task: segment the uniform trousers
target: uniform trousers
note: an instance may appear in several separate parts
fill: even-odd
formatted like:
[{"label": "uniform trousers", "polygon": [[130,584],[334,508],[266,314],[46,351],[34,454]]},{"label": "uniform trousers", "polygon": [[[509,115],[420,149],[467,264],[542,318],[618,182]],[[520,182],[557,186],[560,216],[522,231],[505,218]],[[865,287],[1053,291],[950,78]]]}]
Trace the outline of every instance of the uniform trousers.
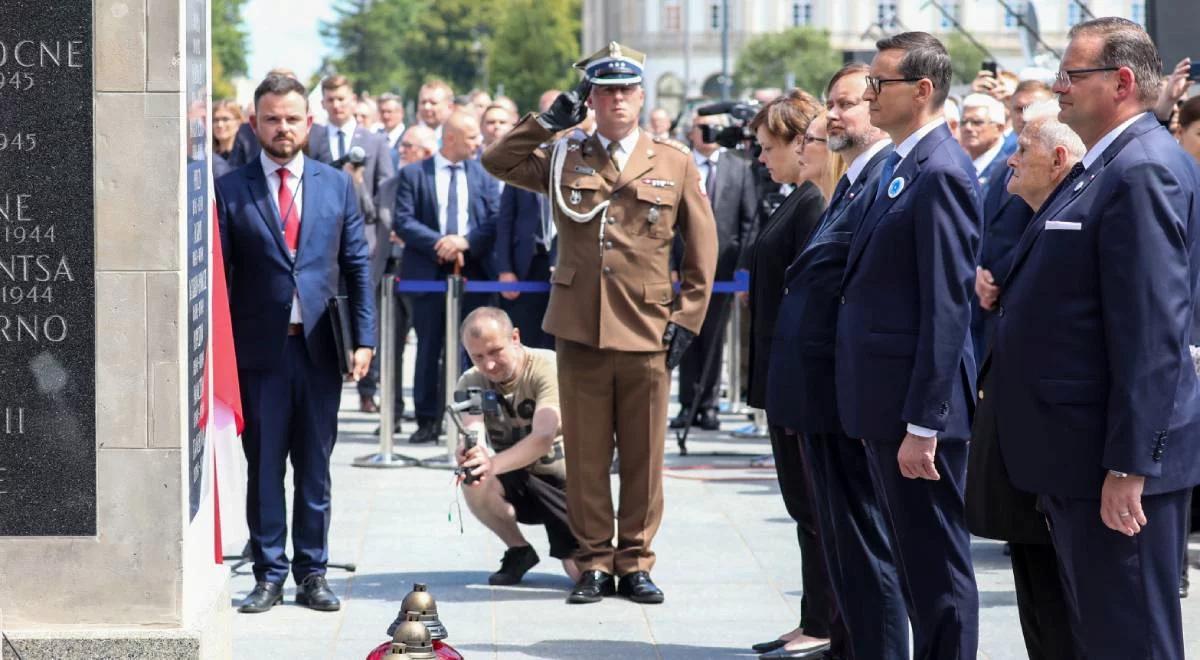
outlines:
[{"label": "uniform trousers", "polygon": [[1178,593],[1181,555],[1179,551],[1187,501],[1187,489],[1142,497],[1142,507],[1148,523],[1139,534],[1129,537],[1108,528],[1100,518],[1100,500],[1046,496],[1039,497],[1039,506],[1048,518],[1054,546],[1059,558],[1063,585],[1072,618],[1072,628],[1084,656],[1090,660],[1184,660],[1181,605]]},{"label": "uniform trousers", "polygon": [[838,612],[849,637],[849,656],[858,660],[907,660],[909,651],[909,625],[898,571],[886,528],[886,521],[871,480],[865,449],[861,441],[850,439],[839,433],[802,435],[802,446],[812,488],[814,509]]},{"label": "uniform trousers", "polygon": [[969,443],[962,441],[938,441],[934,462],[941,480],[908,479],[900,473],[897,457],[901,440],[866,440],[865,447],[872,481],[883,508],[890,542],[896,557],[905,602],[913,632],[913,657],[917,660],[976,660],[978,644],[978,595],[970,552],[970,536],[964,518],[964,490]]},{"label": "uniform trousers", "polygon": [[294,555],[290,569],[298,584],[311,573],[324,574],[328,557],[327,540],[331,511],[330,456],[337,436],[337,418],[342,380],[337,370],[318,366],[310,359],[302,334],[287,337],[284,358],[279,368],[270,370],[238,370],[245,422],[242,442],[248,465],[247,516],[255,580],[281,583],[286,580],[290,566],[286,552],[287,524],[284,479],[289,456],[293,468],[292,541]]},{"label": "uniform trousers", "polygon": [[[542,324],[549,302],[549,294],[523,292],[514,301],[501,298],[500,305],[509,315],[515,327],[519,329],[523,346],[536,348],[553,349],[555,345],[554,337],[542,329]],[[539,248],[532,258],[525,281],[534,282],[549,282],[551,265],[550,256]]]},{"label": "uniform trousers", "polygon": [[[556,341],[561,413],[568,478],[566,486],[569,523],[580,545],[576,558],[581,570],[599,570],[620,576],[636,571],[652,571],[656,557],[650,546],[660,524],[663,511],[662,475],[670,382],[663,352],[631,352],[596,348],[560,338]],[[615,447],[620,455],[616,546],[613,545],[613,509],[609,475]]]}]

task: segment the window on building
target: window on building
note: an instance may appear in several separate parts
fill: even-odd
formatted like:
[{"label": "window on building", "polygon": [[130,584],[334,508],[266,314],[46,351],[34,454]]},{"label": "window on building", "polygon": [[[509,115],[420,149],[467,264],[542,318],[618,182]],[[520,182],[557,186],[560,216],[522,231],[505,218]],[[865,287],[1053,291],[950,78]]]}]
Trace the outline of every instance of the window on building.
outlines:
[{"label": "window on building", "polygon": [[1067,26],[1072,27],[1082,22],[1083,18],[1082,8],[1076,0],[1068,0],[1067,13]]},{"label": "window on building", "polygon": [[961,4],[956,0],[942,3],[943,12],[941,12],[940,25],[943,30],[955,28],[955,22],[961,22]]},{"label": "window on building", "polygon": [[716,30],[722,29],[722,4],[719,2],[710,3],[709,22],[711,29]]},{"label": "window on building", "polygon": [[681,9],[679,0],[665,0],[663,7],[663,30],[667,32],[679,32],[681,29]]},{"label": "window on building", "polygon": [[1144,0],[1134,0],[1131,5],[1130,15],[1130,19],[1144,27],[1146,24],[1146,4]]},{"label": "window on building", "polygon": [[792,2],[791,23],[793,27],[798,27],[812,25],[812,4],[810,0]]},{"label": "window on building", "polygon": [[887,27],[895,25],[897,16],[897,3],[893,1],[881,0],[877,5],[877,21],[880,26]]},{"label": "window on building", "polygon": [[1012,11],[1005,11],[1004,16],[1004,25],[1006,29],[1012,30],[1019,27],[1018,15],[1023,15],[1025,11],[1025,1],[1007,3]]}]

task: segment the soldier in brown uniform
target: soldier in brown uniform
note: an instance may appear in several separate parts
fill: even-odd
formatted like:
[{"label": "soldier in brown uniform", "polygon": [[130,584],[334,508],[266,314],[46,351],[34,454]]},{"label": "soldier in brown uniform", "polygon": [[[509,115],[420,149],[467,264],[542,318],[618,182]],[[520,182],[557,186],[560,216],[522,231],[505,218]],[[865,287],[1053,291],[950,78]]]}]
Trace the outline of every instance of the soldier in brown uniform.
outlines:
[{"label": "soldier in brown uniform", "polygon": [[[585,73],[578,89],[560,96],[546,113],[526,116],[512,131],[484,153],[483,164],[490,173],[511,184],[551,196],[559,243],[559,262],[551,278],[552,290],[543,328],[556,337],[560,399],[568,474],[568,518],[581,547],[575,558],[583,572],[567,602],[594,603],[616,591],[637,602],[659,603],[664,596],[649,578],[656,557],[649,547],[663,517],[662,473],[670,376],[688,343],[700,329],[710,296],[717,251],[716,226],[693,159],[685,146],[668,139],[655,139],[637,129],[644,98],[640,77],[645,56],[613,42],[606,49],[574,65]],[[679,293],[673,291],[670,274],[670,248],[677,232],[686,244]],[[615,446],[620,454],[620,493],[615,547],[609,472]],[[590,137],[580,131],[558,135],[583,120],[589,106],[595,109],[597,132]]]}]

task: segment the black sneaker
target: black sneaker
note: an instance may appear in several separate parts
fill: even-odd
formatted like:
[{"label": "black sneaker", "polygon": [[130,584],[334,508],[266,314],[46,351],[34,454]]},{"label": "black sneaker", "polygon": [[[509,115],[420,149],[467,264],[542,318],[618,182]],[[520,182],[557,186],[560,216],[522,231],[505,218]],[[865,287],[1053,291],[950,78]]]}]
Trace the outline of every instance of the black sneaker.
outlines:
[{"label": "black sneaker", "polygon": [[508,549],[503,556],[500,569],[489,576],[488,581],[491,586],[506,586],[520,583],[525,573],[537,564],[540,560],[535,550],[528,545]]}]

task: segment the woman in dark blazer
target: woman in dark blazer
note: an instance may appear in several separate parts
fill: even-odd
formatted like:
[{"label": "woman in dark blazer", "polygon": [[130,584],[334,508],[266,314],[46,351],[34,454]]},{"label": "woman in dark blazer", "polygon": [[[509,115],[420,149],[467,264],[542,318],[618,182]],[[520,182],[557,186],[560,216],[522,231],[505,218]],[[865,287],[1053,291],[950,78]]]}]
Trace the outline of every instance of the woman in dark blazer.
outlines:
[{"label": "woman in dark blazer", "polygon": [[[797,90],[764,106],[750,124],[763,148],[759,158],[775,182],[795,187],[761,227],[752,250],[749,300],[751,321],[748,396],[749,406],[766,408],[767,371],[773,332],[782,295],[785,271],[805,245],[827,203],[821,189],[801,174],[817,169],[802,168],[798,154],[810,125],[821,113],[821,105],[808,93]],[[779,486],[789,514],[796,522],[801,555],[803,591],[800,626],[775,640],[754,645],[754,650],[773,657],[814,657],[829,645],[833,602],[824,560],[818,540],[797,436],[772,424],[767,417]]]}]

